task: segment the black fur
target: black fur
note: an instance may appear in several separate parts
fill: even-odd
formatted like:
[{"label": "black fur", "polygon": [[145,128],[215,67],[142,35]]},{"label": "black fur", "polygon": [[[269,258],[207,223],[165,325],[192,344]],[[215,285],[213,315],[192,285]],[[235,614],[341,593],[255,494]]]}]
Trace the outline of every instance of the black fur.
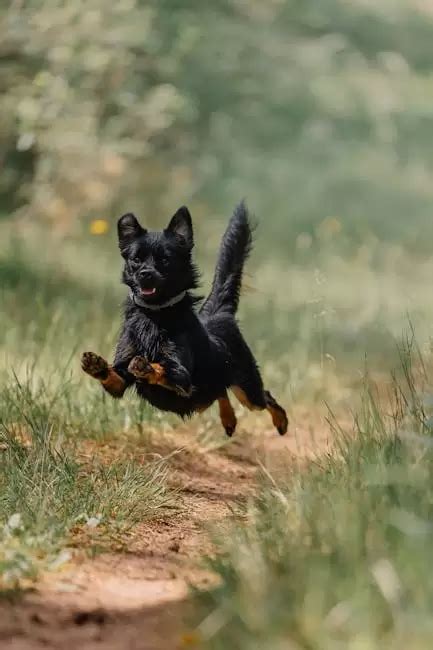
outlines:
[{"label": "black fur", "polygon": [[252,230],[245,203],[241,202],[235,209],[223,238],[221,244],[211,291],[201,310],[201,314],[208,316],[220,312],[235,315],[238,307],[244,264],[251,251],[252,245]]},{"label": "black fur", "polygon": [[[183,417],[210,406],[215,400],[225,398],[227,388],[237,387],[237,393],[243,396],[241,400],[251,408],[281,410],[282,423],[276,426],[282,434],[287,426],[284,412],[264,389],[256,362],[240,331],[235,315],[238,307],[244,263],[250,252],[252,243],[251,227],[246,206],[242,201],[236,208],[222,240],[211,292],[200,309],[196,305],[198,299],[190,293],[198,286],[198,272],[192,260],[193,232],[190,214],[187,208],[180,208],[163,232],[147,232],[132,214],[124,215],[118,222],[119,246],[124,259],[123,282],[131,289],[131,295],[126,301],[124,321],[112,367],[123,379],[126,386],[135,385],[138,394],[159,409],[173,412]],[[156,385],[137,378],[127,369],[135,356],[143,357],[151,363],[160,364],[171,387]],[[147,305],[162,305],[185,291],[185,296],[176,304],[155,310],[137,304],[144,300]]]}]

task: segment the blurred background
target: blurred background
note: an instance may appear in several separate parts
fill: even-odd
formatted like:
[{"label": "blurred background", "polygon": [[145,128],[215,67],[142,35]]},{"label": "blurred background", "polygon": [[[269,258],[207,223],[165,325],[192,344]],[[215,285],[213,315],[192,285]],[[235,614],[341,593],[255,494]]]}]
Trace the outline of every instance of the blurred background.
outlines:
[{"label": "blurred background", "polygon": [[162,228],[179,205],[188,204],[195,223],[198,260],[203,271],[204,290],[208,287],[222,230],[236,202],[244,196],[258,223],[256,248],[248,269],[241,312],[244,327],[269,382],[295,406],[348,398],[366,363],[377,373],[390,369],[396,357],[395,340],[412,322],[422,347],[428,347],[433,313],[431,287],[433,272],[433,148],[430,143],[433,124],[433,2],[429,0],[319,0],[217,0],[213,2],[150,0],[73,0],[11,0],[0,7],[0,365],[40,381],[71,382],[79,410],[89,401],[89,382],[79,374],[77,356],[86,348],[110,355],[120,320],[120,304],[125,292],[119,284],[121,261],[116,248],[115,226],[118,215],[131,210],[150,228]]}]

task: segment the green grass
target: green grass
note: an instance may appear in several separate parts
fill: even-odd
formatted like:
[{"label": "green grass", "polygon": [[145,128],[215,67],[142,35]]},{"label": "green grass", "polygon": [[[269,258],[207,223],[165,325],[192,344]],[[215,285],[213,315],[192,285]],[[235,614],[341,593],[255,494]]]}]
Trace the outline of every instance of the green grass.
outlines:
[{"label": "green grass", "polygon": [[108,548],[113,540],[119,542],[124,534],[136,524],[177,507],[176,494],[167,484],[167,469],[163,460],[143,463],[119,457],[105,461],[103,453],[81,454],[79,431],[74,431],[77,437],[76,445],[67,433],[71,423],[60,417],[60,410],[56,412],[42,384],[39,392],[34,393],[31,386],[15,379],[0,396],[0,590],[20,586],[25,578],[35,579],[41,570],[56,568],[70,556],[64,552],[77,536],[89,548]]},{"label": "green grass", "polygon": [[431,434],[432,390],[431,378],[411,340],[400,349],[401,368],[389,385],[391,402],[380,403],[375,386],[366,378],[361,409],[354,422],[354,429],[346,433],[331,416],[335,439],[334,451],[302,466],[291,460],[283,474],[272,476],[272,470],[266,470],[261,488],[245,512],[243,525],[233,525],[219,541],[220,553],[210,564],[222,581],[219,587],[198,597],[202,607],[202,619],[198,627],[205,648],[255,650],[361,648],[430,648],[433,631],[431,613],[433,602],[433,580],[429,569],[433,534],[433,447]]},{"label": "green grass", "polygon": [[[125,290],[119,284],[121,263],[113,233],[97,238],[84,234],[57,242],[51,233],[36,225],[17,234],[13,224],[2,224],[0,251],[0,370],[0,419],[5,448],[1,456],[3,480],[0,520],[5,532],[0,545],[5,576],[36,576],[40,570],[52,566],[74,538],[76,528],[86,532],[86,519],[104,514],[98,530],[109,536],[152,514],[176,498],[166,486],[164,466],[125,464],[118,460],[110,471],[106,469],[103,454],[96,454],[92,463],[83,463],[79,449],[85,440],[101,443],[131,435],[145,447],[149,445],[149,431],[177,423],[177,419],[154,411],[132,394],[119,402],[111,399],[79,369],[79,355],[88,348],[111,358],[120,324],[121,303]],[[299,249],[293,260],[266,253],[266,244],[259,235],[266,227],[264,221],[259,230],[257,249],[249,265],[240,314],[243,329],[260,362],[266,384],[290,410],[294,423],[300,408],[314,416],[328,403],[340,414],[346,408],[359,404],[360,380],[368,353],[368,365],[375,376],[393,366],[398,355],[393,338],[407,326],[407,310],[411,313],[424,352],[428,349],[433,310],[428,300],[433,266],[431,260],[411,256],[403,248],[377,241],[362,244],[351,254],[342,254],[335,232],[323,238],[319,251]],[[204,272],[204,288],[208,288],[223,223],[213,224],[211,238],[206,238],[207,228],[198,220],[196,238],[199,263]],[[205,416],[207,439],[211,447],[225,442],[214,410],[212,417]],[[10,532],[7,523],[17,513],[23,527]],[[292,484],[283,490],[290,496]],[[341,492],[341,482],[334,489]]]},{"label": "green grass", "polygon": [[[430,450],[423,396],[412,389],[406,361],[397,382],[407,382],[404,394],[396,392],[399,412],[414,412],[403,424],[414,438],[401,437],[397,426],[361,388],[366,356],[371,375],[381,381],[400,358],[395,343],[411,318],[424,356],[429,357],[433,321],[432,194],[432,3],[388,0],[376,4],[362,0],[293,0],[289,2],[159,2],[79,3],[33,1],[1,7],[0,130],[0,413],[1,433],[0,560],[7,575],[33,575],[56,560],[77,526],[86,531],[86,518],[103,515],[101,526],[113,531],[149,516],[174,497],[166,485],[164,466],[116,462],[108,471],[102,453],[88,463],[80,456],[80,446],[132,435],[146,448],[150,431],[178,421],[150,409],[132,394],[117,403],[79,370],[80,352],[91,349],[111,359],[120,323],[120,305],[126,291],[119,284],[121,262],[115,239],[115,217],[133,209],[149,228],[162,228],[179,204],[188,203],[194,219],[199,266],[203,271],[205,291],[209,286],[220,236],[235,202],[245,195],[260,224],[239,315],[246,337],[257,356],[267,385],[288,408],[295,427],[300,412],[307,429],[328,404],[336,415],[365,407],[352,436],[338,432],[339,454],[291,471],[290,480],[266,486],[250,511],[251,527],[232,532],[236,543],[218,568],[225,580],[209,609],[216,630],[209,644],[239,648],[328,647],[404,645],[407,629],[414,647],[430,634],[423,629],[429,593],[422,567],[428,566]],[[380,584],[395,572],[403,588],[394,602]],[[206,437],[219,444],[224,440],[214,413],[206,419]],[[88,225],[95,218],[108,220],[108,234],[91,236]],[[418,524],[419,536],[400,531],[405,521]]]},{"label": "green grass", "polygon": [[[120,402],[107,397],[98,385],[81,372],[79,361],[82,350],[95,349],[111,357],[120,320],[121,293],[118,281],[119,269],[110,270],[94,242],[82,239],[80,260],[68,244],[59,249],[52,242],[43,259],[37,252],[43,250],[44,233],[35,229],[30,237],[16,237],[13,228],[4,228],[0,258],[0,312],[2,323],[0,338],[0,531],[0,588],[8,589],[28,578],[35,579],[44,570],[57,567],[66,558],[65,551],[77,539],[89,549],[121,544],[127,531],[136,524],[177,507],[176,493],[167,485],[167,469],[164,461],[144,462],[115,455],[106,460],[101,442],[122,438],[126,432],[132,433],[142,449],[149,447],[149,432],[160,419],[132,394]],[[85,440],[94,441],[90,458],[82,453]],[[98,274],[98,263],[109,270]],[[98,522],[94,529],[87,525],[88,521]],[[90,274],[86,273],[83,263],[87,263]],[[20,523],[11,528],[9,521]]]},{"label": "green grass", "polygon": [[[227,214],[236,200],[246,195],[259,215],[267,220],[266,241],[282,257],[295,254],[298,235],[309,234],[315,251],[320,245],[321,225],[328,216],[340,218],[342,247],[349,251],[370,236],[429,254],[432,234],[431,205],[433,196],[430,175],[432,155],[429,139],[433,121],[431,80],[433,20],[430,1],[385,0],[375,5],[364,0],[290,0],[260,7],[256,0],[222,0],[204,5],[194,0],[176,3],[152,0],[109,6],[101,0],[89,0],[83,8],[62,0],[52,3],[33,1],[0,7],[0,37],[6,48],[0,71],[0,103],[3,117],[0,141],[4,171],[0,180],[0,217],[17,214],[42,221],[59,233],[82,233],[91,218],[113,218],[125,210],[137,210],[153,226],[186,201],[207,229],[214,214]],[[65,44],[59,50],[58,31],[63,33]]]},{"label": "green grass", "polygon": [[[122,296],[118,279],[120,267],[102,277],[98,275],[98,264],[110,268],[102,256],[98,259],[96,251],[83,239],[80,261],[74,256],[68,257],[68,247],[56,248],[51,240],[51,250],[42,261],[37,254],[43,244],[43,233],[36,233],[31,239],[33,247],[29,246],[27,238],[10,237],[11,229],[5,228],[2,249],[0,253],[0,312],[3,326],[0,335],[0,366],[3,370],[0,384],[6,397],[16,378],[21,383],[32,402],[54,421],[62,423],[64,434],[87,437],[96,436],[103,437],[128,428],[139,428],[145,435],[145,422],[154,422],[155,416],[145,404],[130,395],[120,403],[107,397],[97,383],[92,381],[80,371],[80,356],[83,351],[90,349],[112,357],[120,322]],[[10,399],[7,405],[14,417],[19,417],[20,404],[15,409]],[[88,276],[80,262],[88,263]]]}]

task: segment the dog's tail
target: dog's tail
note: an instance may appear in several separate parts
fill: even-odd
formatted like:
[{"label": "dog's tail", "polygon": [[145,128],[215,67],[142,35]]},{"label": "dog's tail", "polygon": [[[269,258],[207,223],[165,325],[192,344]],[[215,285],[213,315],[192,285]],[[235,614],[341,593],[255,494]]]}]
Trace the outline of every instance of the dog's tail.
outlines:
[{"label": "dog's tail", "polygon": [[211,291],[201,309],[202,314],[208,316],[221,311],[235,315],[239,302],[244,264],[252,248],[252,229],[247,208],[243,200],[235,209],[222,240]]}]

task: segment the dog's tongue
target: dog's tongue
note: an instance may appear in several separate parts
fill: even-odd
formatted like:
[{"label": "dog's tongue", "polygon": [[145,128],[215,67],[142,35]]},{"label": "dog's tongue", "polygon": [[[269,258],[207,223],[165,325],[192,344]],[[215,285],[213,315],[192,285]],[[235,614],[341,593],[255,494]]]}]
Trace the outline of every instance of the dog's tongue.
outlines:
[{"label": "dog's tongue", "polygon": [[140,290],[143,295],[148,296],[154,295],[156,292],[156,288],[151,288],[149,289],[145,288],[141,288],[141,290]]}]

